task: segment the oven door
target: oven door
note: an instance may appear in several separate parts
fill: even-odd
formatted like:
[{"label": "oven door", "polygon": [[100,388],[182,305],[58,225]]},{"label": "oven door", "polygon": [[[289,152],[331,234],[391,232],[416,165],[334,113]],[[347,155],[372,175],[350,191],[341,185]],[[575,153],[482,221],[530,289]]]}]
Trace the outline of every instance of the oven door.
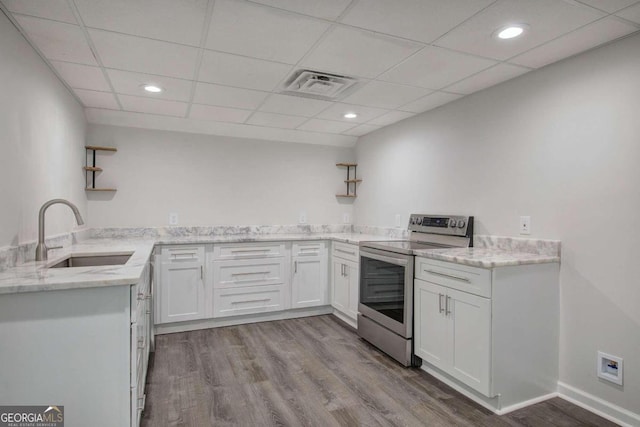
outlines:
[{"label": "oven door", "polygon": [[359,302],[358,309],[361,314],[401,336],[408,339],[412,337],[413,299],[413,279],[414,257],[375,249],[360,247],[360,277]]}]

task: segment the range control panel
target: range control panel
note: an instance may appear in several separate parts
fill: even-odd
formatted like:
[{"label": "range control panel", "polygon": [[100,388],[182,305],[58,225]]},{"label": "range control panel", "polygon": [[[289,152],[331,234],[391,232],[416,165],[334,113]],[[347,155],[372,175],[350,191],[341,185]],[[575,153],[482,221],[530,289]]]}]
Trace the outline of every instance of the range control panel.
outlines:
[{"label": "range control panel", "polygon": [[411,231],[438,234],[457,236],[471,237],[473,233],[473,216],[445,215],[437,215],[411,214],[409,221],[408,229]]}]

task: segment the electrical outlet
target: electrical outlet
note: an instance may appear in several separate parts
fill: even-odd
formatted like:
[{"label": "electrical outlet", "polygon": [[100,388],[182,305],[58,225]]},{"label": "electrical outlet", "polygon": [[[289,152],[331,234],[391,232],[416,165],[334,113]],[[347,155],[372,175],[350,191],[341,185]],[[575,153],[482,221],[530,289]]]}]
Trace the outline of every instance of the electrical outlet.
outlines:
[{"label": "electrical outlet", "polygon": [[349,224],[350,222],[350,217],[349,213],[343,213],[343,223],[345,224]]},{"label": "electrical outlet", "polygon": [[395,227],[402,227],[402,218],[401,214],[396,214],[395,217]]},{"label": "electrical outlet", "polygon": [[531,233],[531,217],[529,216],[520,216],[520,234],[525,235],[530,235]]},{"label": "electrical outlet", "polygon": [[169,225],[178,225],[178,214],[176,213],[169,213]]},{"label": "electrical outlet", "polygon": [[300,224],[304,224],[307,223],[307,216],[306,211],[300,211],[299,216],[299,222]]}]

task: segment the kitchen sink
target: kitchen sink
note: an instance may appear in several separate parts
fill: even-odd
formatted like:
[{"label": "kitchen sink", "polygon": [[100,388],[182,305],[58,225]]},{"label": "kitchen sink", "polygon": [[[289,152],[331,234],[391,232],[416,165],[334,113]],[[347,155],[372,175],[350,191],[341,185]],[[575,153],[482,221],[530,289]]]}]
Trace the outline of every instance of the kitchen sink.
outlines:
[{"label": "kitchen sink", "polygon": [[100,266],[123,265],[129,260],[133,253],[121,253],[119,254],[97,255],[71,255],[53,265],[47,268],[66,268],[81,267]]}]

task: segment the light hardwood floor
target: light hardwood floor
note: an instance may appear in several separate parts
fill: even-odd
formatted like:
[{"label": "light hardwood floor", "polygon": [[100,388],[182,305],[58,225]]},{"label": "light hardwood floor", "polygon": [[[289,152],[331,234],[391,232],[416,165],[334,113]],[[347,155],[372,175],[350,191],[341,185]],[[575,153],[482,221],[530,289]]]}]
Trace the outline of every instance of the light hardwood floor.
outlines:
[{"label": "light hardwood floor", "polygon": [[269,322],[157,336],[147,381],[147,400],[142,426],[433,426],[595,426],[602,427],[615,425],[561,399],[554,399],[499,417],[463,396],[419,369],[407,369],[401,366],[358,337],[356,333],[329,315],[306,318]]}]

